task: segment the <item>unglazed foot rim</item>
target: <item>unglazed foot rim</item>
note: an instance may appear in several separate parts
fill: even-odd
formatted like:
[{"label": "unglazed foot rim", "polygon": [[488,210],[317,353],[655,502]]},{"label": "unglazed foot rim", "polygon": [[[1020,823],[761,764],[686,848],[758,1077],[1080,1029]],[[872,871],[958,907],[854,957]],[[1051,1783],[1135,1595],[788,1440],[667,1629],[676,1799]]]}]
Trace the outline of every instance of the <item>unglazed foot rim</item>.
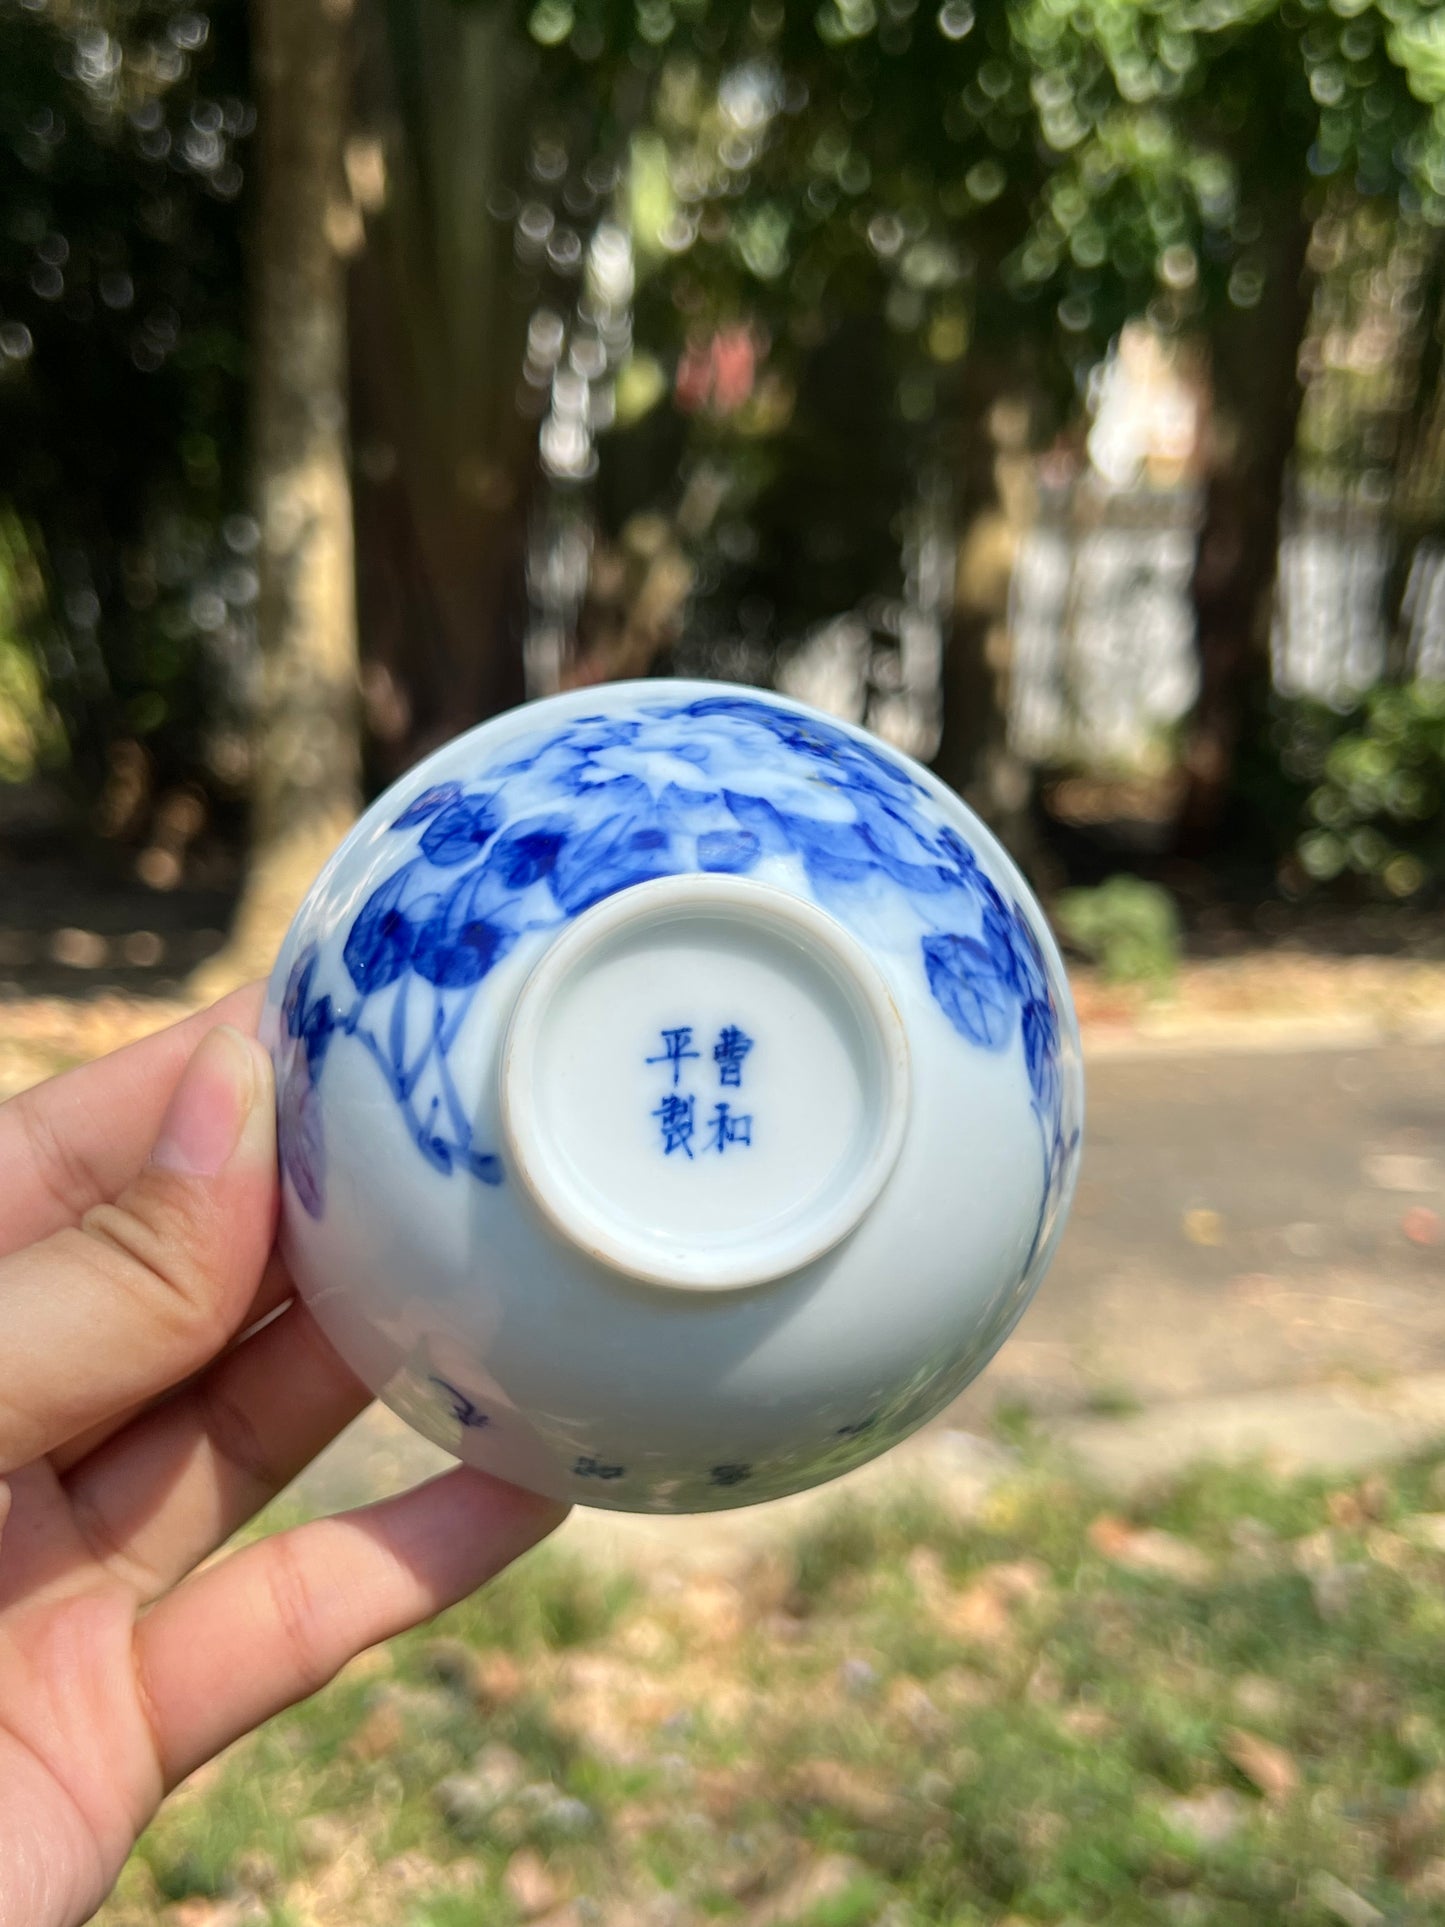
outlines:
[{"label": "unglazed foot rim", "polygon": [[[708,1293],[757,1286],[797,1271],[847,1238],[877,1199],[899,1156],[909,1117],[910,1073],[907,1038],[888,986],[859,943],[828,914],[786,892],[742,877],[693,873],[639,884],[588,909],[559,936],[522,987],[502,1052],[500,1101],[506,1159],[546,1221],[569,1243],[636,1281]],[[741,1030],[750,1048],[723,1083],[714,1040]],[[686,1139],[665,1130],[668,1100],[690,1127]],[[689,1029],[684,1059],[669,1058],[666,1037]]]}]

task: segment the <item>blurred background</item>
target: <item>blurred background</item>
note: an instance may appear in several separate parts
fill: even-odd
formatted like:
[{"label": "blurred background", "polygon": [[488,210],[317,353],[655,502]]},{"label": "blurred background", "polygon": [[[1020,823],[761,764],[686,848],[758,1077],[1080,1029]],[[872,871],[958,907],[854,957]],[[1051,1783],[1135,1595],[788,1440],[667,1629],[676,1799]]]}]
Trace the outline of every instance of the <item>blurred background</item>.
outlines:
[{"label": "blurred background", "polygon": [[[181,1799],[132,1863],[114,1921],[249,1922],[791,1923],[1445,1920],[1445,1489],[1429,1453],[1445,1404],[1445,13],[1431,0],[659,0],[0,0],[0,1096],[139,1033],[268,964],[291,908],[364,800],[448,736],[524,698],[630,675],[721,677],[774,686],[865,726],[931,765],[994,825],[1042,895],[1070,954],[1091,1068],[1092,1137],[1073,1227],[1038,1305],[981,1384],[854,1506],[691,1540],[584,1536],[432,1640],[399,1645]],[[286,1506],[345,1504],[426,1469],[413,1442],[374,1418]]]},{"label": "blurred background", "polygon": [[1445,26],[1426,0],[1026,0],[988,7],[827,0],[817,12],[710,0],[540,0],[531,9],[467,0],[184,6],[165,0],[0,0],[0,773],[5,849],[88,879],[60,956],[25,906],[42,877],[7,869],[0,969],[185,974],[292,869],[293,894],[357,802],[451,733],[527,696],[624,675],[700,674],[775,685],[864,724],[934,766],[992,821],[1047,894],[1127,875],[1149,883],[1065,906],[1064,927],[1119,975],[1307,926],[1332,947],[1419,949],[1439,902],[1445,733]]}]

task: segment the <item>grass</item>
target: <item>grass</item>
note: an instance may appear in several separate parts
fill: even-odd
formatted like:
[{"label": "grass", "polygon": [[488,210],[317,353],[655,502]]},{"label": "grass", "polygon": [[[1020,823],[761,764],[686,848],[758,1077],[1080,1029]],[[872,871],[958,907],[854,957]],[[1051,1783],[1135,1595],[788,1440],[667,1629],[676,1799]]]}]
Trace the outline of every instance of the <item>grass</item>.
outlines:
[{"label": "grass", "polygon": [[1445,1921],[1445,1551],[1445,1463],[1433,1457],[1355,1486],[1215,1468],[1173,1484],[1122,1517],[1070,1472],[1036,1457],[964,1524],[928,1501],[837,1507],[786,1552],[769,1551],[737,1579],[601,1574],[548,1547],[434,1626],[363,1658],[320,1696],[243,1743],[176,1797],[142,1842],[102,1920],[106,1927],[253,1922],[259,1927],[508,1927],[530,1917],[569,1927],[745,1921],[751,1927],[973,1927],[973,1923],[1297,1923]]}]

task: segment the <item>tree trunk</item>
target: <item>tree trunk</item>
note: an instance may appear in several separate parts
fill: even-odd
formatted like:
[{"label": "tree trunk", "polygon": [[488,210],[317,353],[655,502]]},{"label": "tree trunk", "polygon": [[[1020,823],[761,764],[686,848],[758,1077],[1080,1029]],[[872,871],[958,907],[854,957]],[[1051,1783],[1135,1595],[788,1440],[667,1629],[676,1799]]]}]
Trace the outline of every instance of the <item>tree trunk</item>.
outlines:
[{"label": "tree trunk", "polygon": [[359,17],[363,114],[385,138],[386,185],[352,284],[352,405],[357,454],[358,591],[367,646],[366,688],[384,692],[390,714],[373,718],[371,745],[377,777],[389,778],[437,743],[521,699],[527,525],[536,472],[536,421],[516,406],[528,321],[538,298],[513,265],[513,230],[494,210],[512,181],[524,177],[536,54],[512,9],[442,0],[364,0]]},{"label": "tree trunk", "polygon": [[1175,828],[1175,846],[1182,855],[1200,855],[1217,845],[1232,795],[1236,752],[1250,713],[1268,693],[1270,669],[1269,636],[1280,533],[1280,514],[1302,398],[1297,361],[1312,302],[1305,272],[1312,225],[1298,206],[1281,209],[1266,290],[1259,304],[1249,310],[1231,309],[1213,336],[1213,421],[1205,500],[1192,583],[1200,682],[1183,758],[1185,784]]},{"label": "tree trunk", "polygon": [[252,849],[240,910],[228,952],[206,971],[206,988],[268,967],[286,923],[321,863],[354,819],[359,801],[359,715],[351,495],[347,452],[345,270],[341,250],[355,243],[357,215],[345,193],[342,159],[350,90],[352,0],[252,0],[258,101],[259,190],[253,242],[256,317],[253,412],[256,511],[260,529],[259,631],[261,683],[254,724]]},{"label": "tree trunk", "polygon": [[1010,591],[1019,542],[1031,511],[1033,483],[1026,403],[1014,399],[986,400],[990,383],[982,374],[975,385],[980,405],[967,411],[966,441],[956,479],[962,533],[958,555],[953,620],[943,665],[943,730],[934,768],[979,813],[1023,865],[1029,868],[1034,855],[1031,817],[1033,770],[1008,743],[1008,705],[1011,658],[1009,623]]}]

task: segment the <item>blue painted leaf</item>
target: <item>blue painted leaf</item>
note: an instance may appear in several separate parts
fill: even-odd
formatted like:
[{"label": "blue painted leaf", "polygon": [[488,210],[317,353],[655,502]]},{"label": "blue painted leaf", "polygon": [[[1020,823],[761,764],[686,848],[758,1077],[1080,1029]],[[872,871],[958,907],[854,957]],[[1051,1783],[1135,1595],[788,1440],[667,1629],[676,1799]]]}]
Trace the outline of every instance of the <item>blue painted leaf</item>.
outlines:
[{"label": "blue painted leaf", "polygon": [[760,853],[770,855],[795,854],[795,845],[788,826],[776,808],[764,799],[739,791],[724,789],[722,793],[724,803],[740,828],[750,833],[757,841]]},{"label": "blue painted leaf", "polygon": [[974,852],[954,828],[946,825],[940,832],[938,841],[943,853],[950,859],[960,873],[966,875],[977,871],[978,867]]},{"label": "blue painted leaf", "polygon": [[421,839],[421,850],[431,862],[442,867],[452,867],[471,860],[485,847],[501,824],[502,817],[494,796],[464,796],[449,803],[431,821]]},{"label": "blue painted leaf", "polygon": [[318,948],[314,944],[307,947],[296,960],[289,974],[282,1006],[282,1013],[287,1033],[294,1038],[299,1037],[302,1033],[318,962]]},{"label": "blue painted leaf", "polygon": [[1015,903],[1011,913],[1014,947],[1021,987],[1025,994],[1037,1000],[1048,1002],[1047,978],[1042,949],[1033,929],[1020,906]]},{"label": "blue painted leaf", "polygon": [[443,899],[437,912],[417,934],[412,961],[416,973],[441,989],[463,988],[479,982],[515,943],[515,932],[482,911],[491,880],[480,870],[465,874]]},{"label": "blue painted leaf", "polygon": [[879,867],[876,854],[870,850],[857,823],[815,818],[790,811],[782,814],[794,847],[803,858],[809,876],[814,882],[841,885],[858,884],[875,875]]},{"label": "blue painted leaf", "polygon": [[871,853],[876,869],[906,891],[927,896],[938,895],[956,885],[956,878],[948,868],[935,862],[920,862],[892,823],[887,821],[884,811],[884,820],[861,823],[858,834],[864,848]]},{"label": "blue painted leaf", "polygon": [[482,1153],[470,1149],[458,1153],[460,1160],[471,1174],[480,1181],[492,1186],[501,1185],[504,1175],[501,1159],[494,1154]]},{"label": "blue painted leaf", "polygon": [[1022,969],[1016,950],[1012,919],[992,902],[985,901],[982,920],[983,942],[997,971],[1015,993],[1021,993],[1023,986]]},{"label": "blue painted leaf", "polygon": [[667,832],[657,825],[639,825],[630,817],[609,816],[591,832],[576,838],[561,852],[550,881],[555,900],[568,916],[573,916],[618,891],[678,871]]},{"label": "blue painted leaf", "polygon": [[324,994],[307,1010],[300,1033],[313,1083],[318,1078],[327,1052],[337,1027],[333,1004],[329,995]]},{"label": "blue painted leaf", "polygon": [[590,808],[602,808],[614,817],[628,816],[636,823],[653,822],[659,815],[650,787],[636,776],[607,770],[593,763],[578,771],[572,786],[572,794],[586,801]]},{"label": "blue painted leaf", "polygon": [[953,934],[926,935],[922,945],[927,977],[932,993],[953,1026],[972,1043],[997,1051],[1005,1047],[1013,1029],[1015,1001],[1006,983],[1000,977],[986,948],[977,939]]},{"label": "blue painted leaf", "polygon": [[364,995],[370,995],[397,980],[409,966],[416,935],[408,901],[416,886],[418,866],[413,862],[402,867],[373,891],[351,928],[343,950],[343,961],[356,987]]},{"label": "blue painted leaf", "polygon": [[303,1052],[298,1051],[281,1079],[278,1106],[278,1149],[281,1166],[308,1215],[318,1220],[323,1216],[325,1205],[325,1151],[319,1099]]},{"label": "blue painted leaf", "polygon": [[753,832],[744,830],[703,832],[698,838],[697,851],[700,870],[734,875],[749,870],[756,864],[760,851],[759,839]]},{"label": "blue painted leaf", "polygon": [[1058,1061],[1059,1031],[1055,1013],[1047,1002],[1031,1000],[1024,1005],[1022,1015],[1022,1034],[1028,1074],[1036,1105],[1044,1117],[1052,1115],[1059,1101],[1059,1078]]},{"label": "blue painted leaf", "polygon": [[720,696],[697,699],[684,706],[683,713],[702,719],[724,716],[756,724],[800,756],[808,758],[842,785],[905,801],[920,792],[920,785],[884,753],[821,719],[796,715],[755,698]]},{"label": "blue painted leaf", "polygon": [[452,1147],[440,1138],[423,1131],[417,1135],[416,1142],[424,1158],[443,1174],[450,1175],[453,1168],[453,1158]]},{"label": "blue painted leaf", "polygon": [[510,891],[523,889],[550,876],[570,833],[567,825],[560,820],[537,820],[533,819],[499,837],[486,859],[486,871]]},{"label": "blue painted leaf", "polygon": [[461,794],[461,783],[451,781],[429,788],[402,812],[393,822],[392,829],[406,829],[427,821]]},{"label": "blue painted leaf", "polygon": [[599,714],[577,719],[568,726],[565,737],[568,747],[590,753],[629,745],[636,740],[644,724],[637,718],[612,718]]},{"label": "blue painted leaf", "polygon": [[678,830],[690,827],[700,817],[709,820],[715,819],[722,793],[711,789],[686,786],[670,781],[661,790],[649,812]]}]

